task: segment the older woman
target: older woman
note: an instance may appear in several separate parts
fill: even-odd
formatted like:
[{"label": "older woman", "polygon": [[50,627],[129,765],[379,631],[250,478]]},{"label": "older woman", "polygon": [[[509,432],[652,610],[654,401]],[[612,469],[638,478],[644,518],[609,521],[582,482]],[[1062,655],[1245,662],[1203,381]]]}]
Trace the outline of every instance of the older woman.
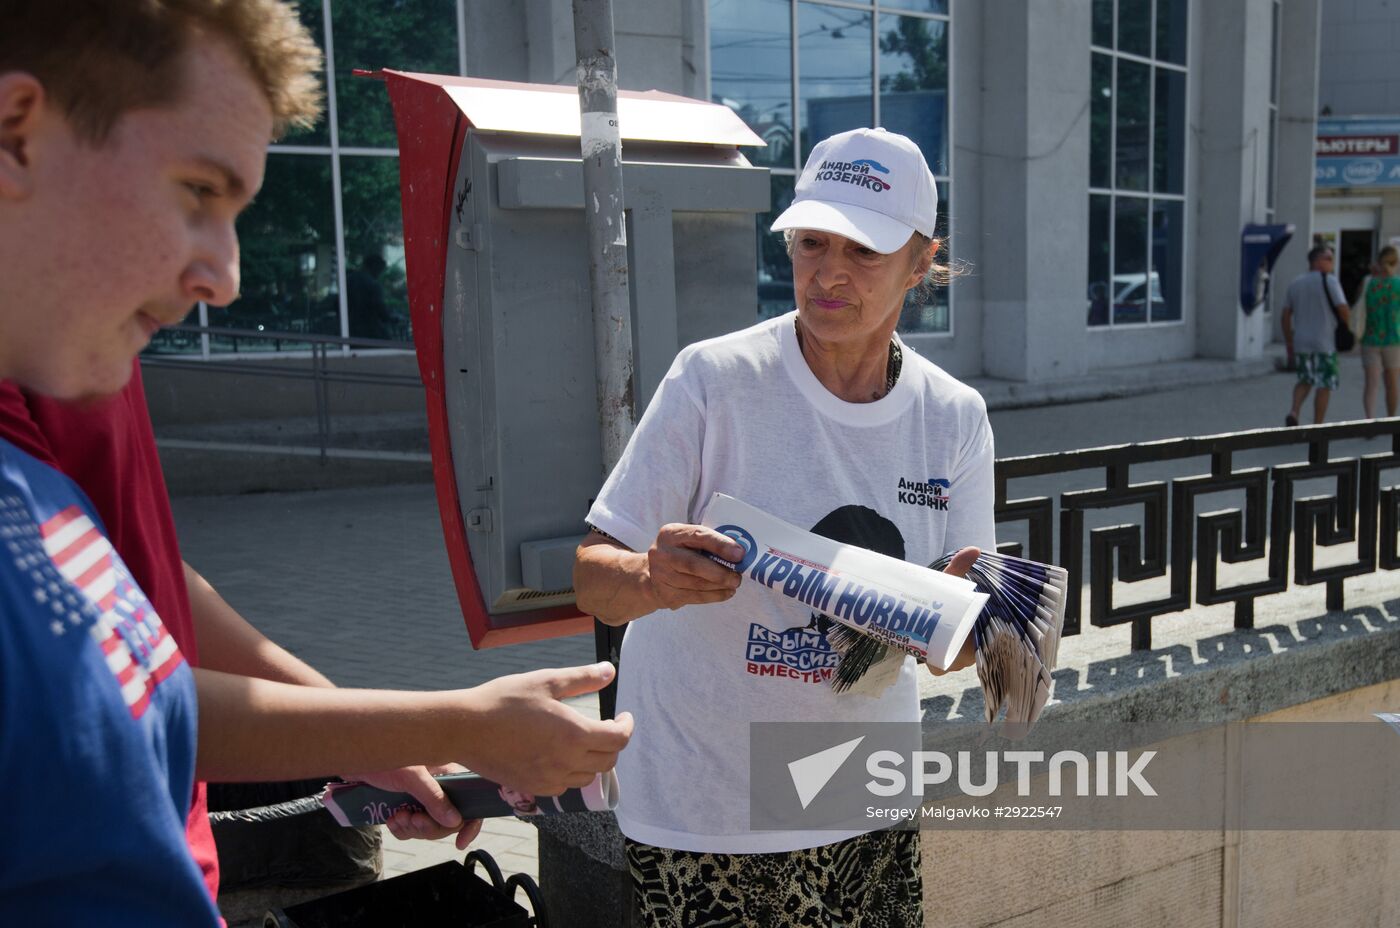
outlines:
[{"label": "older woman", "polygon": [[[993,442],[981,396],[903,345],[895,331],[906,294],[930,275],[937,250],[935,181],[918,149],[907,137],[861,128],[817,144],[797,185],[795,201],[772,227],[787,234],[797,310],[737,333],[689,346],[680,353],[588,516],[593,530],[576,555],[575,584],[580,607],[613,625],[633,620],[624,641],[619,703],[637,718],[633,745],[618,761],[625,794],[617,814],[643,915],[654,925],[715,924],[908,926],[922,923],[917,833],[869,828],[862,831],[753,831],[749,825],[749,723],[757,721],[919,721],[916,662],[907,659],[896,683],[878,697],[838,695],[826,685],[837,657],[825,639],[823,618],[741,581],[703,553],[739,559],[733,541],[697,524],[713,491],[722,491],[824,535],[925,564],[951,549],[993,545]],[[964,550],[953,570],[964,571],[977,551]],[[955,666],[971,662],[970,645]]]}]

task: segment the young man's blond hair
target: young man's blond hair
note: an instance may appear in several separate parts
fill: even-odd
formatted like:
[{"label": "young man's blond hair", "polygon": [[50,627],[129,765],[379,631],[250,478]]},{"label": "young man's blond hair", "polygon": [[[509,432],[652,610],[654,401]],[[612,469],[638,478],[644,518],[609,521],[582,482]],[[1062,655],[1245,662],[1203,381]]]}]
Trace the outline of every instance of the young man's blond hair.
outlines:
[{"label": "young man's blond hair", "polygon": [[181,72],[187,47],[198,34],[216,35],[229,43],[263,91],[273,112],[273,137],[279,137],[290,127],[309,127],[321,115],[322,95],[317,75],[321,67],[321,52],[291,6],[279,0],[9,0],[0,34],[0,71],[26,71],[36,76],[82,138],[97,145],[104,141],[120,116],[133,109],[171,104],[185,81]]}]

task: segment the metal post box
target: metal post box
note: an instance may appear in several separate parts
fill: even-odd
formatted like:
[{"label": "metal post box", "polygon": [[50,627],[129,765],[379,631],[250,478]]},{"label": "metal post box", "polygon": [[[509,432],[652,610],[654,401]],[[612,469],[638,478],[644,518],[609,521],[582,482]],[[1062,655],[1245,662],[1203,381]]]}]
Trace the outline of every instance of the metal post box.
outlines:
[{"label": "metal post box", "polygon": [[[572,552],[584,533],[584,517],[603,480],[584,221],[578,102],[575,88],[385,71],[399,138],[407,273],[415,343],[426,392],[436,490],[455,583],[473,645],[477,648],[587,631],[592,623],[572,605]],[[757,306],[755,215],[769,207],[768,171],[750,165],[737,146],[763,143],[726,107],[653,91],[619,94],[634,351],[634,403],[640,415],[682,345],[754,324]]]}]

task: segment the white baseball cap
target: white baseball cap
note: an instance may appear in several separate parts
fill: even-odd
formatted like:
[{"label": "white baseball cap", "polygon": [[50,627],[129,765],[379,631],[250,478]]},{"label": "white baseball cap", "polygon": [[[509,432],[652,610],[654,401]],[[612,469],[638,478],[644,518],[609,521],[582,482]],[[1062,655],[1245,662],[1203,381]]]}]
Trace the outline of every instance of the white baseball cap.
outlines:
[{"label": "white baseball cap", "polygon": [[906,136],[880,129],[859,128],[834,135],[816,144],[796,185],[794,201],[774,222],[771,230],[810,229],[842,235],[885,255],[899,250],[915,231],[931,238],[935,231],[938,197],[934,178],[918,146]]}]

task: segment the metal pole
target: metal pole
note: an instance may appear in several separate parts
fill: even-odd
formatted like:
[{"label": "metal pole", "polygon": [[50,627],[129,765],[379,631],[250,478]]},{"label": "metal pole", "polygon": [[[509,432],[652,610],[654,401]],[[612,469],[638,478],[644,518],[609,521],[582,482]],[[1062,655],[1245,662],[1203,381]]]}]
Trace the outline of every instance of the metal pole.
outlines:
[{"label": "metal pole", "polygon": [[[618,462],[633,430],[634,375],[620,137],[616,103],[617,89],[612,0],[573,0],[578,89],[580,101],[585,220],[593,311],[598,410],[602,441],[604,479]],[[599,659],[617,663],[623,630],[595,622],[595,642]],[[608,719],[615,713],[616,681],[600,695],[601,714]]]},{"label": "metal pole", "polygon": [[633,360],[621,156],[621,143],[616,108],[616,64],[613,54],[614,35],[611,0],[573,0],[580,102],[585,216],[593,309],[599,416],[602,431],[604,477],[617,464],[633,429]]},{"label": "metal pole", "polygon": [[312,346],[313,373],[316,402],[317,426],[320,453],[320,464],[324,467],[327,463],[327,454],[330,426],[330,415],[328,407],[328,386],[325,376],[328,371],[327,359],[327,344],[317,343]]}]

